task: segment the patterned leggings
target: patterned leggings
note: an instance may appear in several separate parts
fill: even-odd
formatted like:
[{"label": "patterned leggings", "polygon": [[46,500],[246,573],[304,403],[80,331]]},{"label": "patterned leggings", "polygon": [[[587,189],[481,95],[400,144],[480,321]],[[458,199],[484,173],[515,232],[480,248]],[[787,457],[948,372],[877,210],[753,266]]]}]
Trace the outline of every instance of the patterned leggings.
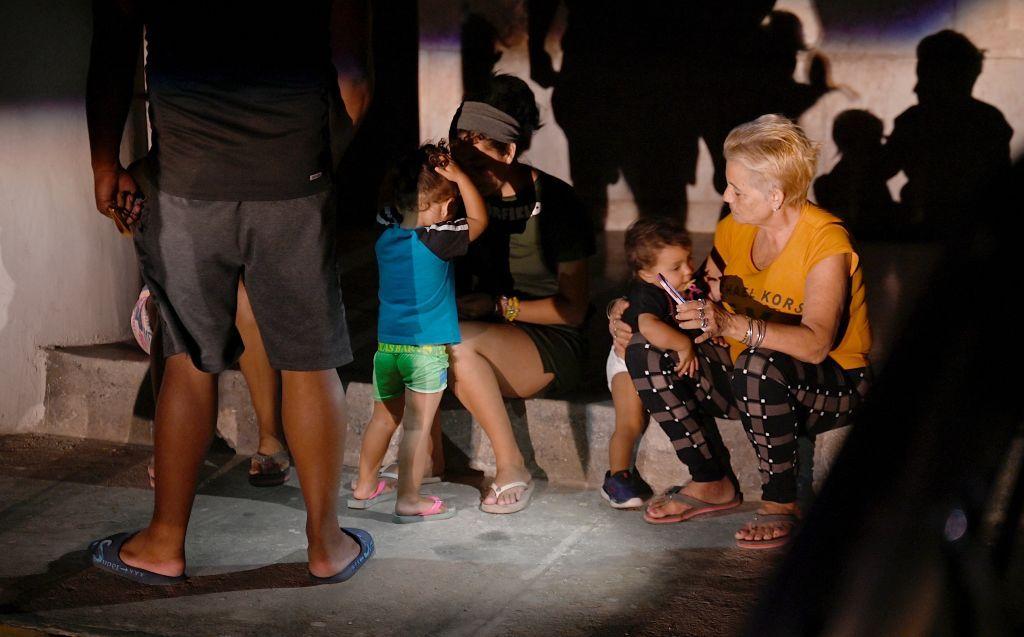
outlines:
[{"label": "patterned leggings", "polygon": [[672,370],[675,363],[675,355],[657,350],[637,332],[626,349],[626,363],[644,407],[669,436],[681,461],[687,465],[695,482],[715,481],[732,474],[728,452],[722,442],[714,418],[740,419],[758,458],[762,484],[762,499],[783,503],[796,501],[797,435],[813,435],[848,424],[868,389],[870,374],[867,368],[844,370],[830,358],[818,365],[801,362],[785,354],[763,349],[743,351],[733,366],[728,350],[706,342],[697,346],[700,367],[698,379],[677,378]]}]

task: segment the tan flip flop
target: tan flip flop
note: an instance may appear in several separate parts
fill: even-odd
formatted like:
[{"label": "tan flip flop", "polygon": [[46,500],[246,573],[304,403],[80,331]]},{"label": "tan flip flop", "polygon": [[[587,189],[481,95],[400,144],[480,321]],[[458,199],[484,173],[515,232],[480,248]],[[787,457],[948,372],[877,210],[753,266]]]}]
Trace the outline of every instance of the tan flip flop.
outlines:
[{"label": "tan flip flop", "polygon": [[481,502],[480,506],[480,510],[487,513],[498,514],[505,514],[514,513],[525,509],[528,505],[534,489],[535,483],[531,480],[529,483],[521,481],[517,481],[505,484],[499,487],[495,482],[490,485],[490,489],[496,498],[510,489],[522,487],[524,489],[518,501],[510,504],[485,504]]}]

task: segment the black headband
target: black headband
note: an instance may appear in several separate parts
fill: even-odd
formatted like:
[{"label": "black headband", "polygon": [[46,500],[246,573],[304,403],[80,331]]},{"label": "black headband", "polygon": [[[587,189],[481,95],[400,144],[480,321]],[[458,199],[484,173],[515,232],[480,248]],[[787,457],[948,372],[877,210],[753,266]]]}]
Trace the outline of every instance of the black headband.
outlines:
[{"label": "black headband", "polygon": [[520,126],[517,120],[503,111],[483,102],[467,101],[462,104],[457,112],[453,128],[459,130],[476,131],[495,141],[506,143],[517,143],[521,137]]}]

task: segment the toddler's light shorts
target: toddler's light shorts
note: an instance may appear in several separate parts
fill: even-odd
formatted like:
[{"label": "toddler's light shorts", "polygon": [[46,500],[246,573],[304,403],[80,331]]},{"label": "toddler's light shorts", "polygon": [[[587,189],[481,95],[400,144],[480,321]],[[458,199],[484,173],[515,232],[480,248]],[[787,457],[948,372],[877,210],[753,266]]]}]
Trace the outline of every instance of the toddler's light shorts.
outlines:
[{"label": "toddler's light shorts", "polygon": [[612,380],[614,376],[620,373],[624,373],[628,374],[628,372],[625,360],[619,357],[615,352],[614,347],[610,349],[606,364],[606,379],[609,390],[611,392],[612,384]]}]

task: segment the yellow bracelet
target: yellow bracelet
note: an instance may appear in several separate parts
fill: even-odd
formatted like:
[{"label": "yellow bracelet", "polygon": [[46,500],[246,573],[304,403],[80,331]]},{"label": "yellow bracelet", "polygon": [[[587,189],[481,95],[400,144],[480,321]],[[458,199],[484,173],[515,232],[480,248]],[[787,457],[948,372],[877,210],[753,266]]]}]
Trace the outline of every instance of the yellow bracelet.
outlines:
[{"label": "yellow bracelet", "polygon": [[520,312],[520,307],[519,298],[512,296],[514,297],[508,297],[504,317],[507,322],[514,322],[517,318]]}]

